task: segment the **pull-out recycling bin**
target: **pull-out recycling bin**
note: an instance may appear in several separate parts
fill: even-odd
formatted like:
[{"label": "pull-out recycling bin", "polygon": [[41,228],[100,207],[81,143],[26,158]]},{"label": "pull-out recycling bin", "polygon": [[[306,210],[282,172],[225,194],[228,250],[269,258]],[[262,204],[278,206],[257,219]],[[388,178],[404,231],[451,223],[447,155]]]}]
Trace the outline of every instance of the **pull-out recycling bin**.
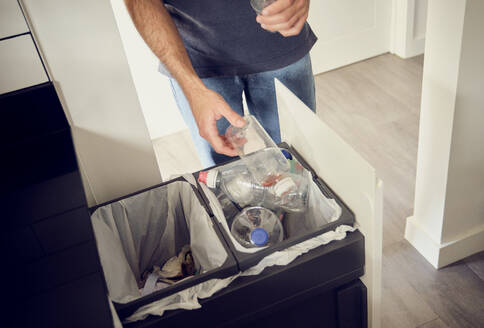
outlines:
[{"label": "pull-out recycling bin", "polygon": [[[205,186],[195,182],[198,173],[171,181],[92,208],[92,220],[109,295],[125,327],[229,327],[264,326],[292,322],[315,327],[366,327],[366,288],[358,279],[364,274],[364,236],[353,228],[337,231],[343,226],[353,226],[355,218],[350,209],[315,173],[294,148],[284,143],[278,146],[285,149],[310,172],[310,190],[308,210],[303,214],[286,214],[284,218],[285,239],[277,244],[250,252],[236,245],[230,234],[229,224],[226,220],[215,195]],[[143,272],[155,264],[159,265],[176,255],[187,243],[191,246],[198,274],[164,289],[142,296],[138,284]],[[178,306],[171,310],[149,314],[157,315],[142,316],[143,309],[211,281],[229,281],[224,287],[199,299],[200,308]],[[328,244],[305,250],[286,265],[271,265],[254,275],[244,274],[260,265],[262,260],[274,254],[292,250],[306,242],[336,231],[340,238],[330,238]]]},{"label": "pull-out recycling bin", "polygon": [[[242,245],[232,236],[230,228],[233,218],[227,219],[223,207],[218,200],[217,195],[204,184],[200,182],[199,186],[214,220],[219,226],[237,261],[240,270],[244,271],[260,262],[263,258],[271,254],[307,240],[326,232],[332,230],[341,225],[346,225],[353,226],[355,221],[354,215],[344,202],[317,176],[315,172],[294,149],[285,143],[283,143],[278,146],[288,152],[288,153],[310,173],[309,196],[307,210],[302,213],[294,213],[286,212],[282,220],[284,229],[284,239],[280,242],[272,246],[260,248],[247,248]],[[212,168],[216,168],[225,165],[221,164]],[[194,174],[197,179],[199,172]],[[237,207],[237,204],[232,204]]]},{"label": "pull-out recycling bin", "polygon": [[[181,177],[157,186],[91,208],[91,218],[109,295],[120,318],[125,318],[141,307],[174,294],[180,291],[214,278],[224,278],[238,273],[236,263],[216,225],[214,225],[195,186]],[[194,264],[195,274],[149,294],[142,295],[143,290],[141,285],[145,273],[155,266],[160,267],[170,259],[177,256],[187,244],[190,248]]]}]

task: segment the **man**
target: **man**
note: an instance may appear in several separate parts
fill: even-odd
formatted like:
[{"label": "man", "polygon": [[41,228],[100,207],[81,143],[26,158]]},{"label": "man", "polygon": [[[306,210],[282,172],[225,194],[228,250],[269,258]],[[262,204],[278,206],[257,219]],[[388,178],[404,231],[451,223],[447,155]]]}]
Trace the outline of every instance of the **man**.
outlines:
[{"label": "man", "polygon": [[160,70],[171,78],[172,89],[180,111],[189,128],[203,166],[207,167],[224,161],[236,154],[222,136],[229,123],[241,128],[244,124],[243,118],[242,92],[244,92],[249,110],[259,121],[276,143],[280,142],[280,131],[274,85],[274,78],[278,78],[314,111],[315,107],[314,84],[310,60],[308,53],[317,39],[306,22],[309,8],[309,0],[278,0],[268,6],[258,16],[248,0],[125,0],[126,6],[140,34],[160,61]]}]

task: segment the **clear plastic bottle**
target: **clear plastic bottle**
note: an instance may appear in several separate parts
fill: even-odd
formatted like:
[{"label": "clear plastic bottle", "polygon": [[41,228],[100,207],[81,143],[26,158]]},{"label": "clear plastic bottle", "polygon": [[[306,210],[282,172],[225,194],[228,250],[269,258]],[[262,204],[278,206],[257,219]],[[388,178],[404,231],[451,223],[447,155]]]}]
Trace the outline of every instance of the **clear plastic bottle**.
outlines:
[{"label": "clear plastic bottle", "polygon": [[303,212],[307,209],[309,194],[309,172],[306,171],[300,174],[286,173],[281,176],[280,180],[276,182],[272,188],[272,194],[274,194],[274,204],[290,212]]},{"label": "clear plastic bottle", "polygon": [[[301,166],[296,160],[291,157],[289,153],[285,154],[278,148],[266,148],[250,154],[245,158],[249,160],[251,166],[248,166],[249,170],[252,166],[251,174],[257,172],[266,175],[261,185],[268,189],[271,196],[270,204],[281,207],[288,211],[295,212],[304,212],[307,208],[310,173]],[[279,160],[281,153],[286,164],[285,166],[273,164]],[[266,197],[266,202],[269,202],[269,197]],[[258,170],[262,168],[265,170]]]},{"label": "clear plastic bottle", "polygon": [[262,186],[272,185],[273,181],[277,180],[282,173],[290,171],[290,163],[278,147],[259,123],[254,116],[250,115],[244,117],[246,123],[241,129],[230,125],[224,134],[228,142],[232,145],[256,180]]},{"label": "clear plastic bottle", "polygon": [[281,152],[278,147],[265,148],[243,157],[243,160],[254,177],[255,180],[263,186],[269,186],[273,185],[275,181],[279,180],[282,174],[290,171],[290,164]]},{"label": "clear plastic bottle", "polygon": [[[273,181],[271,185],[264,186],[258,185],[245,165],[230,166],[200,172],[199,177],[199,181],[205,184],[219,195],[221,191],[229,199],[241,207],[260,205],[272,210],[282,209],[292,212],[302,212],[306,210],[308,194],[308,184],[307,179],[302,175],[291,173],[285,173],[279,176]],[[226,207],[219,198],[222,208]]]},{"label": "clear plastic bottle", "polygon": [[224,215],[228,224],[230,225],[233,220],[233,219],[240,211],[239,209],[234,203],[223,191],[219,190],[218,190],[215,195],[216,195],[218,201],[222,209]]},{"label": "clear plastic bottle", "polygon": [[244,208],[235,218],[231,226],[231,233],[236,240],[244,247],[249,248],[271,246],[283,240],[284,233],[280,219],[271,211],[263,207],[256,206]]},{"label": "clear plastic bottle", "polygon": [[222,191],[229,199],[243,207],[249,205],[260,204],[264,203],[266,191],[264,188],[256,183],[245,165],[229,165],[219,169],[215,169],[200,172],[199,177],[199,181],[206,184],[210,188]]},{"label": "clear plastic bottle", "polygon": [[297,174],[302,174],[305,170],[305,169],[301,163],[299,163],[295,157],[294,158],[290,152],[283,148],[281,148],[281,151],[288,161],[290,166],[289,172]]},{"label": "clear plastic bottle", "polygon": [[271,4],[277,0],[250,0],[250,3],[252,7],[257,13],[257,14],[261,14],[260,13],[263,9]]}]

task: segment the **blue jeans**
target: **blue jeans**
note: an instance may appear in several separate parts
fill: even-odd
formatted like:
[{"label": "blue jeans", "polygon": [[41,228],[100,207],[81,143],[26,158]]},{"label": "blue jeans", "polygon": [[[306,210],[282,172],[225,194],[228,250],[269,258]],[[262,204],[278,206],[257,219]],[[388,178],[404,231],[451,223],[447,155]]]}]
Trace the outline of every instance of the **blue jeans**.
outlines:
[{"label": "blue jeans", "polygon": [[[281,69],[241,76],[219,77],[203,78],[202,80],[206,87],[216,92],[222,96],[232,109],[242,116],[244,115],[242,99],[242,92],[244,92],[250,114],[254,115],[275,142],[280,144],[281,140],[275,89],[274,78],[278,79],[306,104],[312,111],[316,110],[314,79],[309,54],[296,62]],[[171,86],[179,109],[189,129],[200,159],[205,168],[228,161],[230,157],[216,153],[208,142],[200,136],[188,102],[176,80],[171,79]],[[224,117],[217,121],[218,134],[224,134],[226,129],[230,124]]]}]

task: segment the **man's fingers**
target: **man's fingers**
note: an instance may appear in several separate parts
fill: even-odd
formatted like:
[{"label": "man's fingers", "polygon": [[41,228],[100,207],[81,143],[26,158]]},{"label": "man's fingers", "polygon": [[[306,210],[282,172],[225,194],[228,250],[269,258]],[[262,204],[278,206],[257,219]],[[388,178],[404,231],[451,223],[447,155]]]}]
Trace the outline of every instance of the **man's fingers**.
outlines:
[{"label": "man's fingers", "polygon": [[304,2],[297,2],[279,12],[275,14],[264,16],[266,15],[259,15],[256,19],[258,23],[266,25],[274,25],[283,23],[288,21],[296,15],[302,11],[308,11]]},{"label": "man's fingers", "polygon": [[273,3],[262,10],[262,15],[267,16],[276,14],[284,10],[295,2],[295,0],[278,0]]},{"label": "man's fingers", "polygon": [[[261,15],[257,16],[257,20],[261,25],[262,28],[268,31],[277,32],[286,37],[298,35],[303,27],[308,15],[309,5],[309,1],[305,0],[295,0],[289,1],[283,0],[279,0],[267,7],[269,14],[267,15]],[[279,3],[277,8],[282,9],[276,13],[270,14],[277,3]]]},{"label": "man's fingers", "polygon": [[261,27],[269,31],[275,32],[277,31],[288,30],[294,26],[305,13],[305,11],[304,10],[300,10],[297,14],[293,15],[288,21],[285,21],[281,23],[267,25],[265,24],[261,24]]},{"label": "man's fingers", "polygon": [[200,135],[210,143],[215,151],[218,153],[224,154],[228,156],[236,156],[237,154],[235,150],[232,146],[227,143],[223,136],[218,135],[218,130],[216,124],[216,120],[211,119],[211,120],[205,122],[200,130]]},{"label": "man's fingers", "polygon": [[212,135],[207,139],[217,153],[224,154],[228,156],[236,156],[238,155],[235,149],[228,145],[226,141],[222,136],[218,135]]},{"label": "man's fingers", "polygon": [[298,35],[306,22],[307,16],[306,14],[305,16],[301,17],[297,23],[292,27],[290,29],[286,30],[279,31],[279,33],[285,37],[288,37]]},{"label": "man's fingers", "polygon": [[229,122],[229,123],[238,128],[244,127],[245,123],[245,122],[243,118],[237,113],[230,108],[227,104],[225,104],[219,108],[219,113],[226,118]]},{"label": "man's fingers", "polygon": [[233,111],[221,96],[212,90],[207,89],[203,95],[195,99],[192,109],[193,114],[198,127],[199,133],[201,137],[208,141],[216,152],[230,156],[236,156],[237,154],[235,149],[221,136],[219,134],[217,127],[217,120],[225,117],[232,125],[240,128],[245,125],[245,121],[240,115]]}]

